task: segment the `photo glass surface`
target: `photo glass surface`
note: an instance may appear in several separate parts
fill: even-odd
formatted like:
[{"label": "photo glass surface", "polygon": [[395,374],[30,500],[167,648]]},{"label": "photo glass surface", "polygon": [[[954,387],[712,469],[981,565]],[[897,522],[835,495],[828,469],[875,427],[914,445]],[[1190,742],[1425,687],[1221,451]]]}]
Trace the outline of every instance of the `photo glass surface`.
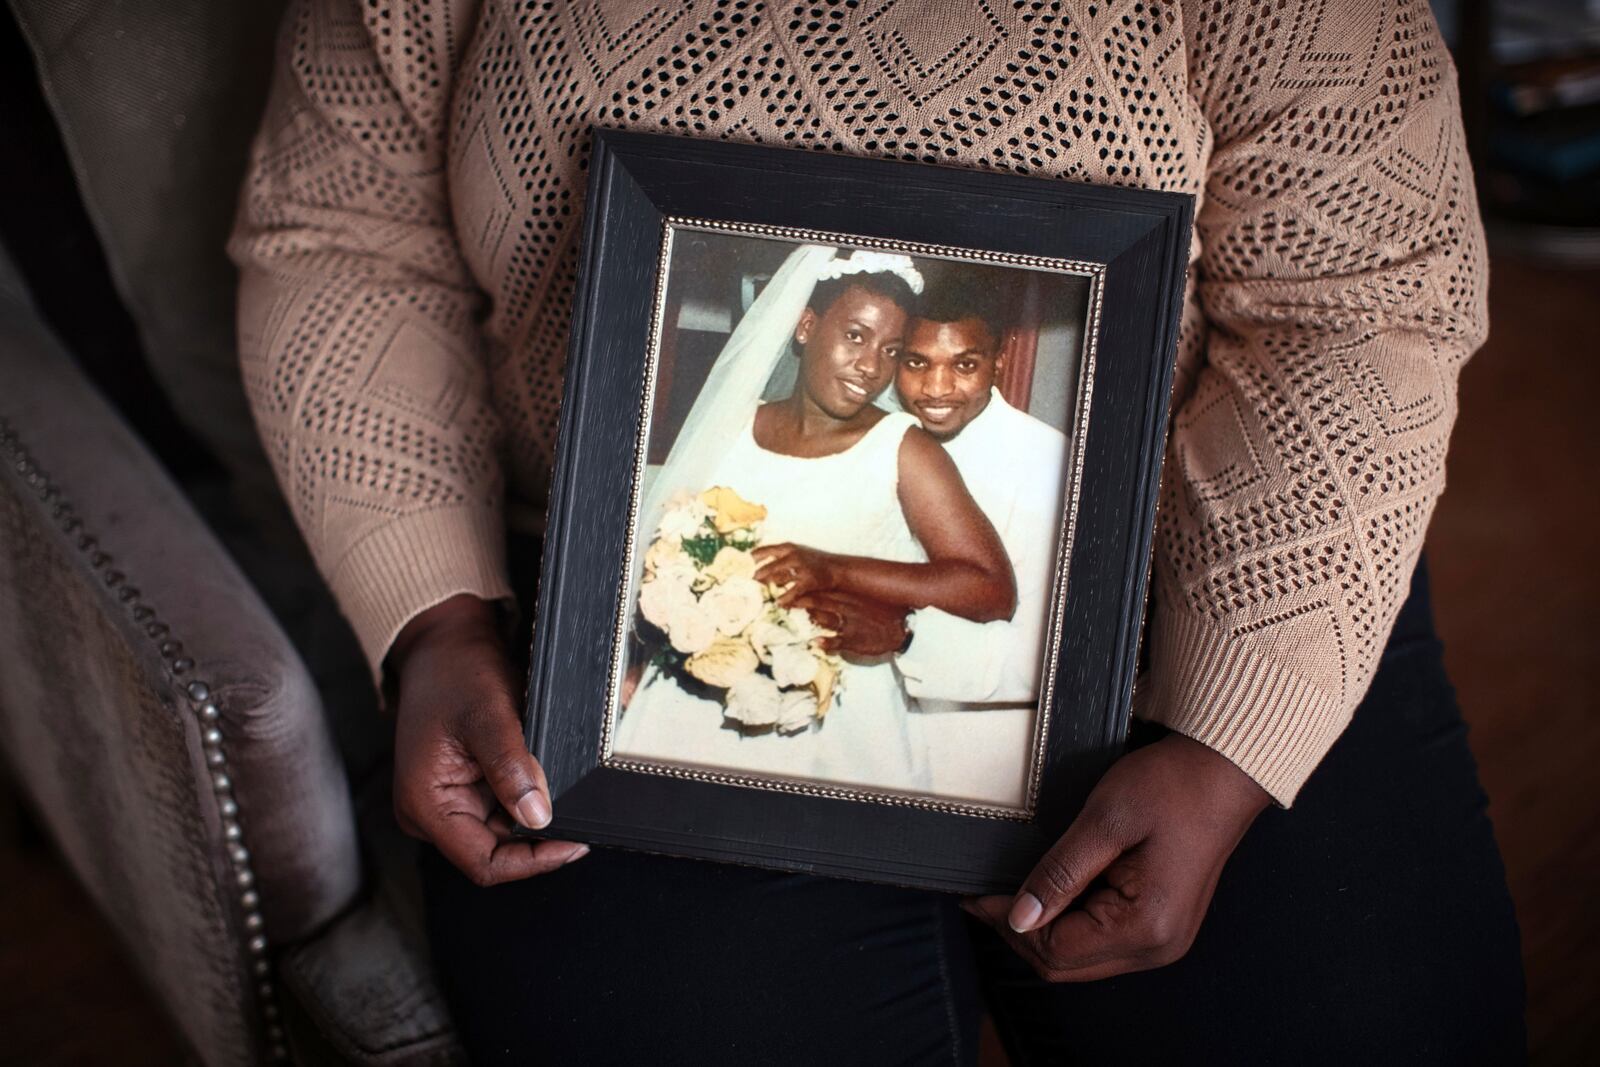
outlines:
[{"label": "photo glass surface", "polygon": [[602,763],[612,767],[795,791],[1024,816],[1031,812],[1052,663],[1094,352],[1098,266],[687,220],[668,222],[663,242],[628,554]]}]

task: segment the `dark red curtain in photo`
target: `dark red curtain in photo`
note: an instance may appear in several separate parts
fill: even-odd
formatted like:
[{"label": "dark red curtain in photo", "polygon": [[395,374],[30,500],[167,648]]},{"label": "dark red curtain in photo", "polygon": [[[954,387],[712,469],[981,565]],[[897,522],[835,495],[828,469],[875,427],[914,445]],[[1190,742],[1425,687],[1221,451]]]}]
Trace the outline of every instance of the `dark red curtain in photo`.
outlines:
[{"label": "dark red curtain in photo", "polygon": [[1037,278],[1030,274],[1025,277],[1011,327],[1007,330],[1000,347],[1004,361],[995,383],[1007,403],[1022,411],[1028,411],[1032,388],[1036,360],[1040,322],[1040,291]]}]

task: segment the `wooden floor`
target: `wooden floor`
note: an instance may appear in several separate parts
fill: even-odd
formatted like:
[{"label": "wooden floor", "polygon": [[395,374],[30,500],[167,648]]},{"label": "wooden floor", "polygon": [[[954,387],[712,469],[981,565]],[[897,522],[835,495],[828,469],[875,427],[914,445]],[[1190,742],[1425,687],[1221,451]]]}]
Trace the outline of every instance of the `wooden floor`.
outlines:
[{"label": "wooden floor", "polygon": [[[1429,547],[1439,624],[1487,789],[1520,918],[1528,976],[1530,1046],[1536,1065],[1588,1064],[1600,1053],[1600,703],[1596,633],[1600,631],[1600,520],[1596,489],[1600,467],[1600,350],[1596,327],[1600,272],[1551,271],[1501,257],[1495,260],[1492,288],[1493,337],[1464,373],[1461,414],[1450,463],[1450,486],[1430,530]],[[177,1063],[180,1046],[144,996],[106,929],[47,850],[19,848],[14,831],[0,831],[0,1064]]]}]

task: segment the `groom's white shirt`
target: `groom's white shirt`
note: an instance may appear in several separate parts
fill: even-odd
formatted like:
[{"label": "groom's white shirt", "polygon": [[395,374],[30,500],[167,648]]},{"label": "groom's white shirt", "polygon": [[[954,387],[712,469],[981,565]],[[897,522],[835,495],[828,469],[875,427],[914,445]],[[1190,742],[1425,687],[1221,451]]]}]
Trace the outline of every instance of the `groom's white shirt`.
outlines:
[{"label": "groom's white shirt", "polygon": [[1011,406],[994,389],[986,408],[945,445],[977,504],[995,527],[1012,562],[1017,588],[1017,608],[1010,620],[978,624],[932,608],[915,612],[910,621],[914,634],[910,648],[896,660],[908,693],[918,700],[936,793],[982,802],[1015,805],[1023,803],[1059,533],[1061,528],[1068,441],[1059,430]]}]

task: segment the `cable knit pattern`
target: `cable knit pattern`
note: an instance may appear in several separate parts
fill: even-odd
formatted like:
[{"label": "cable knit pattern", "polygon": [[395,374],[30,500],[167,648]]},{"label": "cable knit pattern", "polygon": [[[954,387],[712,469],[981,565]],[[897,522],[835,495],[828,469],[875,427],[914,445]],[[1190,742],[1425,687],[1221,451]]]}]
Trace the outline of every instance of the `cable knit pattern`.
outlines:
[{"label": "cable knit pattern", "polygon": [[1483,338],[1485,264],[1449,60],[1424,3],[1251,0],[1227,3],[858,0],[814,3],[483,0],[299,0],[288,14],[273,98],[258,143],[232,250],[244,270],[240,325],[244,375],[261,433],[308,540],[376,668],[400,626],[454,592],[504,597],[502,471],[514,505],[538,506],[547,485],[576,261],[588,127],[593,124],[1184,191],[1200,196],[1156,551],[1152,670],[1139,686],[1138,711],[1223,751],[1286,805],[1348,720],[1374,671],[1440,491],[1459,366]]}]

